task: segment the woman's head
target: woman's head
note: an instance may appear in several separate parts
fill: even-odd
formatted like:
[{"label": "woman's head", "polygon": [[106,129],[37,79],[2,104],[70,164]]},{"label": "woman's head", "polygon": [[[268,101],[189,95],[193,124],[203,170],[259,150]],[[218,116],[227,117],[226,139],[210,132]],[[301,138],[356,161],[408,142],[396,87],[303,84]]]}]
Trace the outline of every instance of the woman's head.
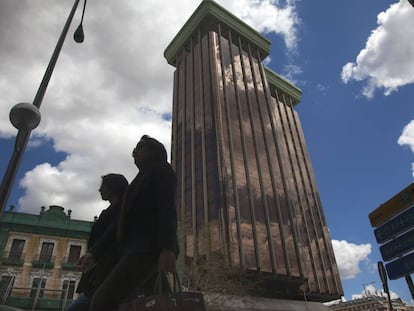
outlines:
[{"label": "woman's head", "polygon": [[103,176],[102,177],[102,181],[101,186],[99,190],[101,194],[103,200],[110,200],[111,198],[112,197],[120,199],[122,198],[128,186],[128,182],[126,178],[122,175],[118,174],[108,174]]}]

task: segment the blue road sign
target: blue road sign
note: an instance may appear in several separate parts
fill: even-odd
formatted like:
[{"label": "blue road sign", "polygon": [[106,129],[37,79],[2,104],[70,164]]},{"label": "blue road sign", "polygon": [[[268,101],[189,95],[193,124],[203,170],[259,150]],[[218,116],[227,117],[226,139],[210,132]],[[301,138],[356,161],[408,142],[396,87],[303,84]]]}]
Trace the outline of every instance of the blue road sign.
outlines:
[{"label": "blue road sign", "polygon": [[386,263],[386,268],[388,275],[389,279],[394,280],[398,279],[414,272],[414,253],[411,253],[398,259],[387,264]]},{"label": "blue road sign", "polygon": [[379,244],[383,243],[389,240],[397,235],[402,233],[414,226],[414,206],[412,206],[405,211],[389,221],[374,230],[374,232],[376,239]]},{"label": "blue road sign", "polygon": [[403,211],[410,206],[414,204],[414,183],[412,183],[389,200],[379,206],[379,207],[369,214],[369,219],[371,223],[372,227],[378,227],[392,217]]},{"label": "blue road sign", "polygon": [[384,261],[389,261],[397,257],[414,249],[414,229],[411,230],[400,236],[381,246],[380,249],[381,254]]}]

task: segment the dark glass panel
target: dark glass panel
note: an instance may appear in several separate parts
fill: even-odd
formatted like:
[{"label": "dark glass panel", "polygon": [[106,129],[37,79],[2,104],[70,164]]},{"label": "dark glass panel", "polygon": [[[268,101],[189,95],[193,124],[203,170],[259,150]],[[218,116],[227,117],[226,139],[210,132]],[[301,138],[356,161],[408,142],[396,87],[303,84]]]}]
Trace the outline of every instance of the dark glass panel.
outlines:
[{"label": "dark glass panel", "polygon": [[54,243],[44,242],[42,243],[41,252],[39,256],[39,261],[44,262],[50,262],[52,258]]},{"label": "dark glass panel", "polygon": [[283,103],[280,103],[276,98],[275,103],[275,107],[277,111],[275,114],[276,127],[278,142],[278,146],[280,153],[280,160],[282,163],[284,181],[282,195],[279,196],[279,201],[281,204],[281,212],[283,227],[283,232],[285,233],[286,257],[287,266],[286,267],[288,275],[299,276],[299,272],[297,260],[300,255],[297,253],[296,229],[295,224],[292,217],[293,217],[291,207],[294,203],[291,197],[294,189],[290,157],[287,148],[287,137],[284,125],[284,121],[280,111],[283,109]]},{"label": "dark glass panel", "polygon": [[73,299],[75,291],[76,282],[73,280],[64,280],[63,283],[61,297],[61,299]]},{"label": "dark glass panel", "polygon": [[44,294],[44,289],[46,285],[46,279],[44,278],[34,278],[32,282],[32,286],[31,290],[30,295],[31,298],[35,298],[37,296],[38,298],[42,298]]},{"label": "dark glass panel", "polygon": [[185,167],[185,156],[183,143],[183,139],[185,119],[185,61],[180,61],[177,66],[176,73],[177,71],[178,81],[176,87],[173,89],[178,93],[173,97],[176,99],[175,103],[175,107],[177,118],[175,122],[176,124],[176,140],[175,144],[176,148],[176,159],[177,157],[176,171],[178,179],[177,188],[177,209],[178,213],[181,223],[183,230],[186,226],[184,201],[183,190],[184,192],[185,183],[183,171],[183,167]]},{"label": "dark glass panel", "polygon": [[17,239],[13,239],[9,255],[9,259],[21,259],[23,253],[24,243],[25,245],[25,240]]},{"label": "dark glass panel", "polygon": [[15,277],[6,275],[1,275],[0,278],[0,302],[2,303],[6,302],[6,299],[10,296],[12,287],[13,287],[15,279]]},{"label": "dark glass panel", "polygon": [[75,264],[77,264],[76,263],[80,257],[81,250],[81,246],[77,245],[70,245],[68,260],[68,263]]},{"label": "dark glass panel", "polygon": [[[254,148],[252,138],[252,132],[248,104],[249,89],[247,85],[245,73],[245,65],[241,57],[233,57],[233,61],[235,69],[237,80],[238,113],[240,125],[241,139],[241,153],[237,163],[239,171],[241,175],[240,183],[238,184],[238,188],[240,207],[240,223],[244,258],[246,269],[255,270],[261,265],[259,260],[257,260],[257,235],[256,233],[254,205],[254,187],[251,180],[251,168],[252,160],[249,159],[253,156],[253,165],[255,164],[254,157]],[[239,50],[239,42],[237,42],[237,48],[232,48]]]},{"label": "dark glass panel", "polygon": [[[186,233],[190,235],[193,243],[191,243],[192,251],[193,256],[197,256],[196,243],[194,243],[194,239],[196,238],[195,226],[196,214],[195,215],[192,199],[193,182],[192,177],[193,164],[192,143],[193,115],[193,76],[192,57],[190,49],[185,49],[183,53],[184,54],[185,72],[185,88],[183,96],[184,96],[185,105],[183,125],[183,152],[184,156],[183,161],[184,193],[183,199],[185,212],[185,223]],[[190,246],[188,243],[187,245],[188,249]]]},{"label": "dark glass panel", "polygon": [[211,83],[217,78],[212,73],[216,70],[215,57],[218,48],[216,43],[215,34],[210,32],[207,37],[203,38],[202,42],[204,55],[209,55],[209,59],[203,59],[203,72],[208,75],[204,81],[205,84],[204,89],[205,102],[204,106],[205,112],[205,137],[207,154],[206,155],[207,179],[207,196],[209,200],[209,220],[218,220],[218,210],[222,203],[221,200],[221,195],[218,162],[218,157],[216,125],[216,111],[217,107],[215,105],[217,101],[213,94],[216,91]]}]

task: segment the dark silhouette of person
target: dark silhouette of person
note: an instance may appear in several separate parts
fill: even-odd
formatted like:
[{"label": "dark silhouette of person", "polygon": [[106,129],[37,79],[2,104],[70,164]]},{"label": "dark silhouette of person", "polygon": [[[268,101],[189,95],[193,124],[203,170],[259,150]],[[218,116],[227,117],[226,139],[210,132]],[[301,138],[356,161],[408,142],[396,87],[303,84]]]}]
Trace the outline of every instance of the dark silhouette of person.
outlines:
[{"label": "dark silhouette of person", "polygon": [[[99,190],[102,200],[109,201],[110,203],[109,207],[103,210],[93,225],[91,231],[87,246],[88,250],[92,247],[99,238],[113,225],[118,223],[122,200],[128,187],[128,181],[123,175],[117,174],[108,174],[103,176]],[[89,310],[91,298],[96,289],[97,289],[115,265],[118,259],[117,249],[116,243],[111,243],[107,244],[107,251],[96,258],[96,263],[91,267],[87,267],[81,277],[77,290],[79,294],[76,300],[64,310],[69,311],[85,311]]]},{"label": "dark silhouette of person", "polygon": [[125,195],[122,206],[118,225],[112,228],[112,234],[105,234],[89,251],[82,262],[86,267],[103,253],[108,240],[113,239],[117,240],[120,257],[118,262],[99,288],[95,291],[90,307],[90,311],[110,311],[117,310],[120,303],[132,295],[137,288],[141,287],[158,272],[176,272],[176,258],[178,254],[176,201],[176,189],[177,181],[175,172],[167,160],[167,154],[164,146],[154,138],[144,135],[137,144],[132,153],[135,163],[139,171],[137,175],[131,183]]}]

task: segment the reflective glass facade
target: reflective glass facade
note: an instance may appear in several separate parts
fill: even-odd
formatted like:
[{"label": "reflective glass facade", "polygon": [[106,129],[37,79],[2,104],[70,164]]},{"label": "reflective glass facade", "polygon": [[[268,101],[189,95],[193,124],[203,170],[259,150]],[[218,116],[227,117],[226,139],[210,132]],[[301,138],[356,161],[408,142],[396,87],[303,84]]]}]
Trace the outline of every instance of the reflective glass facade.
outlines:
[{"label": "reflective glass facade", "polygon": [[174,83],[172,143],[172,161],[179,179],[178,204],[183,255],[192,261],[207,260],[216,252],[221,253],[227,264],[238,268],[241,272],[252,273],[263,276],[268,282],[266,295],[277,297],[299,297],[321,301],[330,300],[342,296],[342,288],[329,234],[298,115],[293,106],[299,100],[280,85],[289,84],[261,64],[266,52],[220,19],[206,16],[197,26],[170,62],[175,66]]}]

